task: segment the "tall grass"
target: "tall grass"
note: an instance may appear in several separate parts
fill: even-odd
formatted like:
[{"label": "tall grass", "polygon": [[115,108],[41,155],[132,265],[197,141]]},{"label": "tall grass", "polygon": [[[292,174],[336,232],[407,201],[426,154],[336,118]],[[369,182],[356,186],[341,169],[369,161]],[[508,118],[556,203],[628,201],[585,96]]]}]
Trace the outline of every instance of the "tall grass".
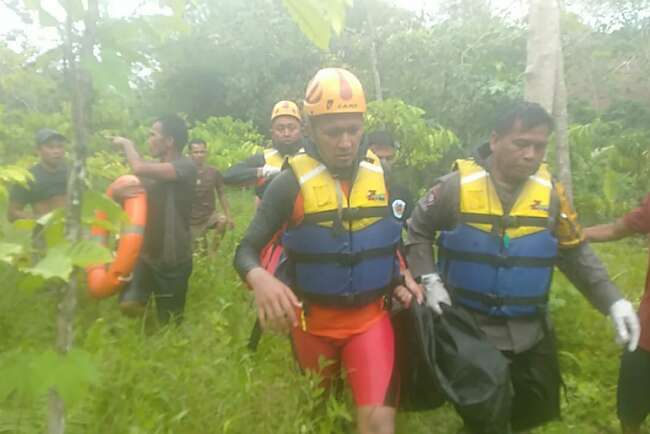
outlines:
[{"label": "tall grass", "polygon": [[[145,320],[133,320],[120,316],[114,298],[96,303],[82,294],[76,324],[76,345],[90,352],[100,373],[99,380],[82,399],[69,409],[68,433],[77,434],[333,433],[354,431],[354,409],[348,396],[324,398],[316,377],[301,374],[295,366],[287,337],[265,335],[256,354],[245,348],[254,319],[250,295],[232,268],[232,253],[252,214],[253,195],[246,191],[229,194],[238,227],[224,238],[216,259],[196,256],[184,324],[178,327],[154,328]],[[560,357],[568,394],[563,404],[564,420],[547,425],[539,433],[617,433],[615,414],[615,387],[620,349],[615,345],[609,320],[598,314],[558,272],[554,283],[552,312],[559,339]],[[18,348],[25,350],[50,348],[54,338],[54,299],[52,291],[42,290],[30,293],[5,287],[0,296],[0,352]],[[612,244],[598,250],[622,290],[633,299],[638,299],[643,287],[647,250],[643,243],[633,241]],[[44,401],[25,403],[11,397],[0,404],[0,433],[43,433],[46,406]],[[427,413],[398,415],[398,433],[424,433],[454,434],[462,424],[450,408]]]}]

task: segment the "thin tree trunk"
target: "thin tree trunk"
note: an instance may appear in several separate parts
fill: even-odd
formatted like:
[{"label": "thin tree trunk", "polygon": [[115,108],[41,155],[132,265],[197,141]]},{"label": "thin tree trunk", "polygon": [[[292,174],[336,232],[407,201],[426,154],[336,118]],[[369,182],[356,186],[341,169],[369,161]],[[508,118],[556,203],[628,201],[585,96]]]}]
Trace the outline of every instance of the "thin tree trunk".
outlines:
[{"label": "thin tree trunk", "polygon": [[[97,0],[89,0],[84,32],[78,58],[75,54],[73,41],[75,37],[72,20],[69,13],[66,21],[64,40],[65,74],[71,94],[71,102],[74,132],[74,155],[68,183],[66,209],[65,237],[72,244],[82,239],[81,211],[85,174],[86,146],[89,134],[89,124],[88,119],[91,85],[90,76],[81,67],[82,61],[92,55],[98,11]],[[57,324],[56,350],[62,354],[68,353],[72,347],[74,336],[74,319],[77,302],[76,297],[79,281],[79,272],[77,268],[72,274],[69,282],[61,287],[58,307]],[[65,434],[65,404],[59,393],[53,389],[49,394],[48,434]]]},{"label": "thin tree trunk", "polygon": [[565,187],[570,199],[572,199],[572,187],[570,157],[568,138],[567,92],[564,74],[564,65],[561,41],[560,16],[560,5],[558,0],[530,0],[529,22],[527,50],[526,84],[525,95],[527,100],[537,102],[554,116],[556,124],[556,161],[558,177]]},{"label": "thin tree trunk", "polygon": [[366,9],[367,25],[370,38],[370,52],[371,68],[373,73],[373,77],[375,89],[375,96],[377,101],[383,101],[383,91],[381,85],[381,79],[378,66],[377,47],[376,40],[376,32],[373,19],[370,2],[366,1],[365,5]]},{"label": "thin tree trunk", "polygon": [[566,84],[564,74],[564,62],[561,46],[558,55],[558,64],[555,100],[554,102],[553,113],[555,121],[556,157],[557,175],[560,181],[564,186],[569,199],[573,203],[572,179],[571,164],[568,130],[567,93]]}]

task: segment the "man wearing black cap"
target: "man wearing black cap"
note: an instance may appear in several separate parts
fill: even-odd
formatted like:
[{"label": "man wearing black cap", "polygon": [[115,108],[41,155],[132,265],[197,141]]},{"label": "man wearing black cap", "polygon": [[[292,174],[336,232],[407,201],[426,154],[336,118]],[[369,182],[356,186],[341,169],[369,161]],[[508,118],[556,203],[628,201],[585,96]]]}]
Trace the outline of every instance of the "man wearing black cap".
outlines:
[{"label": "man wearing black cap", "polygon": [[382,166],[391,179],[390,183],[391,187],[391,208],[396,215],[400,215],[404,222],[410,217],[413,206],[413,197],[408,189],[393,179],[392,169],[395,162],[399,148],[399,144],[389,132],[381,130],[369,133],[367,137],[367,142],[369,147],[376,156],[381,160]]},{"label": "man wearing black cap", "polygon": [[[45,128],[37,132],[35,141],[40,161],[30,169],[33,179],[27,186],[14,186],[11,192],[8,214],[9,220],[37,218],[65,205],[67,187],[68,169],[65,160],[65,145],[67,141],[66,137],[54,130]],[[28,204],[31,208],[31,212],[24,209]]]}]

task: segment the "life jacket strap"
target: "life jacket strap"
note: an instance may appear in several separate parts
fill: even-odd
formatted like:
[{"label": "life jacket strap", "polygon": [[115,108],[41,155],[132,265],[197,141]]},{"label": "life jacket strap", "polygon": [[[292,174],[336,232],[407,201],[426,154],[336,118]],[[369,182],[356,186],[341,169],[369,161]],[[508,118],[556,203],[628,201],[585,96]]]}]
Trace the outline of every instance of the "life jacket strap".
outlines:
[{"label": "life jacket strap", "polygon": [[477,224],[489,224],[500,229],[505,229],[518,228],[523,226],[530,227],[548,228],[549,223],[549,219],[545,217],[519,216],[505,215],[501,216],[484,214],[463,213],[459,216],[462,223]]},{"label": "life jacket strap", "polygon": [[546,258],[538,257],[513,256],[493,255],[483,253],[467,252],[450,249],[442,245],[438,245],[439,256],[445,260],[451,260],[481,263],[491,265],[495,267],[506,268],[518,267],[533,268],[545,268],[554,267],[556,260],[555,256]]},{"label": "life jacket strap", "polygon": [[[350,221],[368,218],[382,218],[389,215],[389,210],[387,206],[383,206],[379,207],[349,208],[343,208],[341,211],[341,220],[346,221]],[[339,214],[338,210],[331,210],[305,215],[303,219],[303,223],[312,224],[337,221]]]},{"label": "life jacket strap", "polygon": [[400,279],[396,279],[388,285],[384,287],[359,293],[331,294],[324,294],[307,292],[299,288],[293,288],[295,294],[302,300],[306,300],[307,302],[329,307],[346,308],[358,308],[369,304],[382,297],[390,294],[394,288],[400,284]]},{"label": "life jacket strap", "polygon": [[352,253],[310,253],[298,252],[291,250],[286,250],[288,256],[294,263],[336,263],[343,266],[352,266],[364,260],[392,255],[397,251],[398,246],[396,244],[388,246],[372,249],[368,249],[360,252]]},{"label": "life jacket strap", "polygon": [[491,307],[516,306],[545,306],[548,301],[548,294],[540,296],[525,297],[500,296],[493,294],[482,293],[462,288],[454,287],[452,291],[454,299],[464,299],[478,302],[486,306]]}]

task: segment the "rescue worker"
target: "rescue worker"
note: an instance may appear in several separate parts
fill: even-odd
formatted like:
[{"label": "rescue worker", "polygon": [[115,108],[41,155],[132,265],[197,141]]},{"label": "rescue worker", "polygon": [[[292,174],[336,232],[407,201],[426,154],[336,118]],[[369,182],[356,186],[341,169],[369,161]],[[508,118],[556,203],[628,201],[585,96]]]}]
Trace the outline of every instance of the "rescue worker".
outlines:
[{"label": "rescue worker", "polygon": [[[68,140],[62,134],[52,129],[44,128],[36,133],[35,141],[39,162],[30,169],[33,179],[27,186],[15,185],[10,192],[10,201],[8,211],[8,219],[12,221],[19,219],[30,219],[37,218],[54,210],[65,206],[68,177],[68,167],[65,160],[65,146]],[[31,209],[29,211],[25,209],[28,205]]]},{"label": "rescue worker", "polygon": [[224,173],[224,181],[226,185],[245,185],[255,183],[257,199],[261,199],[268,180],[280,172],[286,158],[293,155],[303,147],[303,139],[302,120],[298,106],[292,101],[283,100],[274,105],[271,115],[271,132],[272,148],[265,149],[263,153],[255,154],[244,161],[234,165]]},{"label": "rescue worker", "polygon": [[[132,173],[140,178],[147,192],[147,219],[144,231],[144,243],[130,283],[120,294],[120,307],[123,313],[132,316],[141,315],[150,297],[154,296],[159,321],[164,324],[173,319],[177,324],[181,321],[184,310],[189,277],[192,271],[192,248],[190,232],[190,221],[197,171],[194,161],[182,154],[188,138],[186,122],[177,115],[166,115],[153,122],[149,135],[149,144],[151,155],[160,161],[150,161],[142,159],[132,141],[123,137],[112,138],[114,146],[123,151]],[[119,200],[133,193],[132,186],[114,191],[114,199]]]},{"label": "rescue worker", "polygon": [[[191,233],[194,243],[201,239],[207,242],[206,237],[209,231],[213,233],[212,242],[206,244],[206,248],[211,254],[215,253],[226,228],[234,229],[234,221],[231,215],[228,201],[225,195],[222,175],[218,169],[205,163],[208,154],[207,143],[201,139],[192,139],[189,143],[189,153],[197,168],[197,176],[194,201],[192,205],[191,220]],[[215,208],[215,191],[223,212],[217,212]]]},{"label": "rescue worker", "polygon": [[[642,424],[650,411],[650,263],[649,263],[645,286],[645,291],[642,297],[639,309],[639,314],[641,325],[641,334],[638,347],[634,352],[625,351],[622,356],[618,382],[617,403],[617,413],[624,434],[640,434]],[[618,240],[636,234],[650,234],[650,194],[648,194],[639,206],[626,214],[615,222],[596,226],[585,229],[585,237],[592,242],[601,242]]]},{"label": "rescue worker", "polygon": [[393,179],[393,166],[396,161],[399,148],[399,144],[388,131],[374,131],[368,134],[367,141],[369,146],[373,153],[379,157],[383,166],[391,180],[391,197],[392,199],[391,208],[402,209],[403,216],[404,221],[408,220],[412,211],[413,203],[413,197],[410,191],[404,186]]},{"label": "rescue worker", "polygon": [[[307,87],[304,106],[310,140],[304,152],[288,159],[289,168],[278,175],[269,186],[252,222],[236,252],[234,266],[253,291],[260,321],[264,329],[289,330],[298,362],[302,369],[319,372],[328,386],[341,368],[345,368],[357,407],[357,422],[360,433],[393,433],[397,395],[393,330],[388,314],[386,301],[391,295],[408,306],[414,295],[420,303],[423,293],[407,271],[399,267],[397,250],[403,222],[401,214],[395,215],[389,207],[390,193],[379,158],[362,145],[364,114],[366,110],[364,91],[358,79],[348,71],[337,67],[319,70]],[[275,276],[261,266],[259,253],[277,231],[281,231],[286,257]],[[328,359],[333,362],[322,367],[322,359]]]},{"label": "rescue worker", "polygon": [[[454,304],[471,313],[489,341],[510,360],[510,375],[514,391],[511,424],[515,432],[528,430],[560,416],[559,388],[561,381],[552,327],[549,323],[547,305],[553,270],[555,264],[598,310],[612,316],[619,341],[626,342],[630,352],[635,349],[639,335],[638,320],[630,302],[625,300],[609,278],[605,269],[588,244],[561,184],[553,179],[543,160],[554,122],[548,113],[536,103],[521,102],[512,106],[497,122],[488,142],[479,147],[474,158],[456,161],[454,172],[439,179],[417,205],[410,219],[406,244],[408,263],[414,275],[421,279],[429,305],[438,313],[443,313],[443,304]],[[437,240],[438,250],[437,267],[433,258],[432,243]]]}]

